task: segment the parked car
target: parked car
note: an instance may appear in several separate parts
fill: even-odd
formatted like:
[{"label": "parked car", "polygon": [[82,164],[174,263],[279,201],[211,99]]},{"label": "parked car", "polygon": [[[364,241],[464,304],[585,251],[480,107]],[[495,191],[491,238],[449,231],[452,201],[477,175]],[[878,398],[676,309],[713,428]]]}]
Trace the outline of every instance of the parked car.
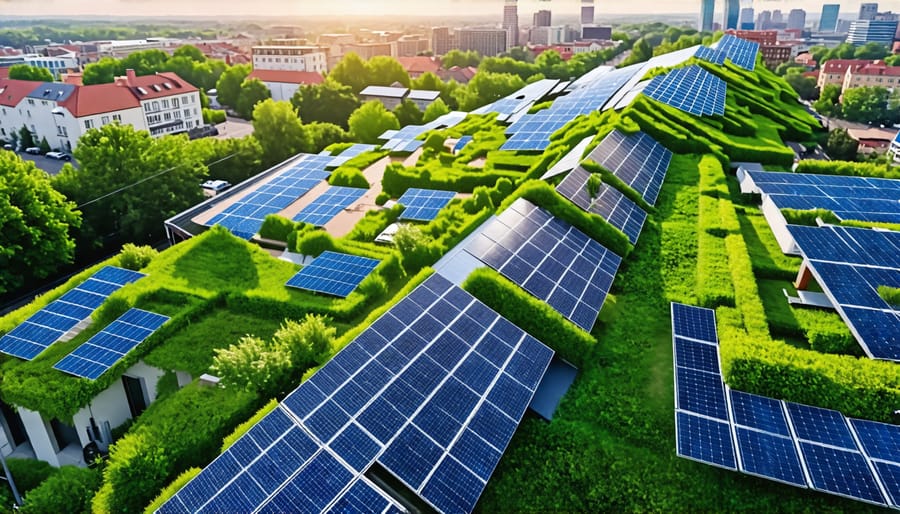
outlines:
[{"label": "parked car", "polygon": [[70,161],[72,156],[64,152],[52,151],[44,155],[47,157],[53,159],[65,161]]},{"label": "parked car", "polygon": [[3,149],[12,151],[14,150],[14,146],[11,144],[7,143],[3,145]]},{"label": "parked car", "polygon": [[24,150],[24,152],[29,154],[38,155],[40,154],[40,148],[38,147],[29,147]]},{"label": "parked car", "polygon": [[213,125],[204,125],[204,126],[193,128],[188,131],[189,138],[190,140],[206,137],[215,136],[219,135],[218,129]]}]

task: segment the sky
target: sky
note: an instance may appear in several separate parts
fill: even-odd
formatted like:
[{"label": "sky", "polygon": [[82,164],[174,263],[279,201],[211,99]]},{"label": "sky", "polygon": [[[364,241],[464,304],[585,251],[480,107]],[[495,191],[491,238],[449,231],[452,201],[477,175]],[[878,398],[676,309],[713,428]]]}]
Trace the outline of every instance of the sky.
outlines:
[{"label": "sky", "polygon": [[[447,15],[497,15],[499,21],[504,0],[331,0],[324,2],[317,0],[77,0],[0,0],[0,26],[4,15],[112,15],[119,16],[240,15],[263,16],[341,15],[354,14],[367,16],[409,14],[442,16]],[[596,0],[597,19],[602,19],[604,12],[612,14],[642,14],[689,13],[699,10],[700,0]],[[576,13],[580,6],[580,0],[559,0],[553,1],[519,0],[519,19],[531,19],[529,14],[543,7],[559,13]],[[820,12],[823,1],[793,0],[757,0],[752,4],[756,11],[780,9],[785,12],[793,8],[802,8],[815,15]],[[850,19],[858,10],[860,1],[844,2],[829,0],[829,3],[841,3],[841,16]],[[881,10],[900,11],[900,0],[878,2]],[[723,12],[719,6],[717,14]],[[723,0],[716,0],[720,6]]]}]

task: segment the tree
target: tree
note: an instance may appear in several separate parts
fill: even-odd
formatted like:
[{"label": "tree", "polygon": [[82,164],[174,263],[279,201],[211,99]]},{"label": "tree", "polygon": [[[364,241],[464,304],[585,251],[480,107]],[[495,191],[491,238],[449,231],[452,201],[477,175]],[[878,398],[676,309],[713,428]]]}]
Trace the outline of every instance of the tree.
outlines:
[{"label": "tree", "polygon": [[407,224],[402,224],[393,237],[394,244],[401,253],[401,263],[407,275],[411,275],[418,272],[423,267],[435,263],[440,254],[440,250],[436,249],[430,236],[422,231],[418,226]]},{"label": "tree", "polygon": [[411,88],[419,90],[440,91],[444,85],[444,83],[437,75],[432,72],[425,72],[418,77],[411,79]]},{"label": "tree", "polygon": [[515,75],[483,72],[478,72],[465,88],[454,92],[461,110],[468,111],[502,98],[524,87],[525,83],[519,76]]},{"label": "tree", "polygon": [[846,129],[838,128],[829,133],[826,144],[826,152],[832,159],[839,160],[851,161],[856,160],[859,143],[851,137],[849,135]]},{"label": "tree", "polygon": [[570,78],[570,73],[568,65],[562,59],[559,53],[554,50],[549,50],[541,53],[535,60],[536,72],[543,74],[546,78],[565,79]]},{"label": "tree", "polygon": [[423,118],[423,114],[415,103],[407,99],[403,99],[399,105],[395,108],[393,112],[401,126],[405,126],[415,124],[417,125],[422,123]]},{"label": "tree", "polygon": [[216,83],[216,87],[218,95],[218,100],[221,104],[235,107],[239,97],[241,85],[250,73],[252,67],[248,64],[244,65],[234,65],[223,72]]},{"label": "tree", "polygon": [[45,154],[51,151],[52,150],[46,138],[47,137],[42,137],[39,146],[41,154]]},{"label": "tree", "polygon": [[396,83],[400,84],[404,87],[410,87],[410,78],[408,73],[398,61],[392,57],[388,56],[374,56],[366,64],[368,72],[368,85],[373,85],[390,86]]},{"label": "tree", "polygon": [[348,52],[329,74],[329,78],[339,83],[349,86],[354,93],[360,93],[368,84],[369,71],[365,62],[355,52]]},{"label": "tree", "polygon": [[241,85],[239,94],[236,106],[236,110],[241,117],[248,120],[252,117],[254,107],[259,103],[271,97],[271,93],[266,85],[258,79],[254,78],[250,78],[245,80]]},{"label": "tree", "polygon": [[36,145],[33,135],[29,129],[24,125],[19,130],[19,137],[20,151]]},{"label": "tree", "polygon": [[84,70],[82,77],[82,81],[84,85],[92,85],[97,84],[112,83],[117,75],[121,75],[124,71],[118,59],[107,57],[103,57],[98,62],[86,64]]},{"label": "tree", "polygon": [[193,151],[201,155],[203,160],[208,163],[209,177],[227,181],[233,184],[237,184],[264,170],[262,159],[263,151],[259,142],[253,135],[242,138],[223,139],[211,138],[203,138],[192,141]]},{"label": "tree", "polygon": [[251,335],[245,335],[236,344],[232,344],[225,348],[216,348],[211,370],[220,377],[224,385],[246,390],[263,393],[267,396],[277,394],[289,375],[291,367],[290,355],[274,345],[270,345],[261,339]]},{"label": "tree", "polygon": [[837,114],[835,110],[836,106],[839,114],[839,106],[837,103],[840,97],[841,91],[840,85],[834,84],[827,84],[822,90],[819,95],[819,99],[813,104],[814,109],[819,113],[823,115],[829,116]]},{"label": "tree", "polygon": [[75,244],[69,231],[78,227],[81,222],[81,217],[74,204],[53,188],[47,174],[35,166],[33,162],[24,160],[13,152],[0,152],[0,208],[3,230],[0,230],[0,295],[15,290],[30,280],[44,278],[54,272],[60,265],[70,263],[74,256]]},{"label": "tree", "polygon": [[327,147],[335,143],[339,143],[350,142],[352,139],[350,134],[340,126],[331,123],[313,122],[305,125],[310,143],[307,151],[314,153],[318,153]]},{"label": "tree", "polygon": [[82,208],[84,223],[80,235],[80,243],[91,245],[101,243],[105,237],[114,241],[143,243],[155,240],[162,235],[164,220],[203,200],[199,185],[208,172],[202,156],[195,151],[185,135],[154,139],[146,130],[136,131],[132,126],[113,123],[84,133],[73,153],[81,166],[77,170],[67,163],[52,184]]},{"label": "tree", "polygon": [[886,45],[874,42],[869,42],[862,46],[856,48],[852,58],[864,60],[875,60],[882,59],[891,54],[890,51]]},{"label": "tree", "polygon": [[360,106],[360,102],[350,86],[344,85],[330,78],[321,84],[315,85],[304,85],[299,88],[290,101],[298,111],[300,117],[308,123],[313,122],[323,122],[338,125],[345,130],[349,128],[348,121],[350,114]]},{"label": "tree", "polygon": [[290,157],[306,150],[310,147],[309,135],[301,120],[289,102],[276,102],[270,98],[256,105],[252,115],[254,131],[253,137],[257,139],[262,149],[264,166],[281,162]]},{"label": "tree", "polygon": [[36,67],[25,64],[17,64],[10,67],[8,72],[10,79],[24,80],[33,81],[52,82],[54,78],[50,71],[45,68]]},{"label": "tree", "polygon": [[534,56],[531,51],[524,47],[513,47],[504,55],[518,61],[527,62],[529,63],[534,61]]},{"label": "tree", "polygon": [[481,61],[481,55],[475,51],[461,51],[457,49],[453,49],[442,56],[441,60],[443,68],[448,69],[457,66],[461,67],[474,66],[478,66]]},{"label": "tree", "polygon": [[176,49],[173,53],[173,57],[186,57],[196,62],[201,63],[205,63],[207,59],[203,52],[195,46],[191,45],[184,45]]},{"label": "tree", "polygon": [[330,317],[307,313],[302,321],[285,320],[273,337],[275,346],[290,357],[294,370],[304,370],[312,366],[325,361],[330,355],[332,351],[332,346],[337,333],[336,328],[330,325]]},{"label": "tree", "polygon": [[788,61],[778,65],[774,71],[777,75],[782,76],[788,75],[790,73],[801,73],[806,70],[805,66],[801,64],[792,61]]},{"label": "tree", "polygon": [[386,110],[383,104],[377,101],[371,101],[365,103],[350,115],[349,122],[350,131],[358,141],[365,143],[376,143],[380,135],[388,130],[400,128],[399,122],[394,114]]},{"label": "tree", "polygon": [[422,122],[428,123],[450,112],[450,110],[440,97],[438,98],[426,108],[423,114]]},{"label": "tree", "polygon": [[845,90],[842,97],[842,111],[844,119],[865,123],[876,123],[888,121],[890,117],[887,111],[889,91],[885,88],[879,87],[859,87]]},{"label": "tree", "polygon": [[150,75],[162,70],[165,64],[170,58],[169,54],[159,49],[151,49],[132,53],[120,60],[120,66],[125,70],[132,69],[137,76]]},{"label": "tree", "polygon": [[785,81],[791,86],[801,99],[810,100],[816,97],[817,89],[816,80],[810,77],[806,77],[799,73],[788,73],[785,77]]}]

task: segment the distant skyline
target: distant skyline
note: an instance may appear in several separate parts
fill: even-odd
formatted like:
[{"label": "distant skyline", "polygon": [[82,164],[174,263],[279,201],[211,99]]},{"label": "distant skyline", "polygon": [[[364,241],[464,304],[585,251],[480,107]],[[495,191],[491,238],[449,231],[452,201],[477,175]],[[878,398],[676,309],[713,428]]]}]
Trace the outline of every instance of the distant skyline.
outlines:
[{"label": "distant skyline", "polygon": [[[353,0],[332,0],[324,2],[307,0],[261,0],[241,2],[213,0],[0,0],[0,25],[4,15],[55,16],[77,15],[112,16],[241,16],[288,16],[292,17],[334,15],[405,15],[434,16],[495,15],[499,23],[502,13],[503,0],[393,0],[389,1]],[[601,20],[605,14],[630,14],[699,13],[700,0],[640,0],[618,1],[596,0],[596,17]],[[553,1],[519,0],[520,15],[548,8],[560,14],[576,14],[580,7],[580,0],[559,0]],[[758,0],[752,3],[756,11],[780,9],[784,11],[800,7],[811,14],[820,14],[823,1]],[[849,18],[858,11],[860,2],[841,2],[841,18]],[[900,0],[878,2],[880,11],[900,11]],[[724,3],[719,0],[716,7],[716,20],[720,21]]]}]

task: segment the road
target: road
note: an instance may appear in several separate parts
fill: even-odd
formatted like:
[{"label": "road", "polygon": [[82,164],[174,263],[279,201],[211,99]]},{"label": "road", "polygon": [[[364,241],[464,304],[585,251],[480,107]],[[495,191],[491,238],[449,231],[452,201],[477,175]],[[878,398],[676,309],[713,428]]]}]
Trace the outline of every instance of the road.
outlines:
[{"label": "road", "polygon": [[224,123],[217,124],[216,126],[219,131],[218,139],[242,138],[253,133],[253,127],[251,122],[235,117],[230,117],[229,115]]},{"label": "road", "polygon": [[65,162],[63,161],[52,159],[39,155],[28,154],[23,152],[17,152],[22,159],[31,161],[35,163],[37,167],[45,171],[52,176],[58,174]]}]

